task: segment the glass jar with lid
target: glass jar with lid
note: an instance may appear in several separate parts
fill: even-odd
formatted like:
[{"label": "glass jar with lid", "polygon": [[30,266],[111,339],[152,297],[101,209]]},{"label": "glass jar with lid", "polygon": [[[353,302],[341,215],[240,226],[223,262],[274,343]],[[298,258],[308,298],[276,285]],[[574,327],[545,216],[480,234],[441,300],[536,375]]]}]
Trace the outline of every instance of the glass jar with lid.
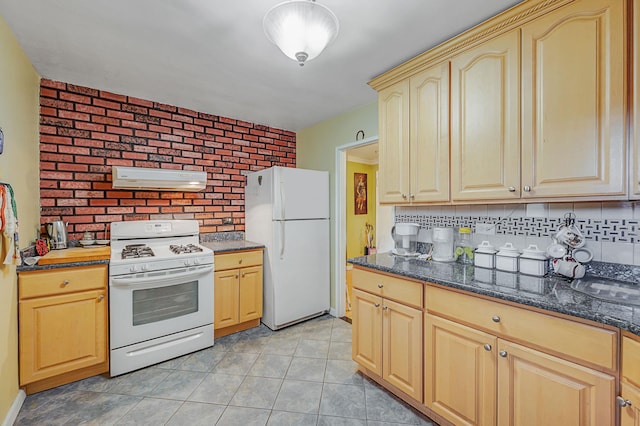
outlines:
[{"label": "glass jar with lid", "polygon": [[457,262],[465,264],[473,264],[474,254],[471,238],[471,227],[460,227],[458,233],[458,237],[456,243],[456,247],[454,252],[455,256]]}]

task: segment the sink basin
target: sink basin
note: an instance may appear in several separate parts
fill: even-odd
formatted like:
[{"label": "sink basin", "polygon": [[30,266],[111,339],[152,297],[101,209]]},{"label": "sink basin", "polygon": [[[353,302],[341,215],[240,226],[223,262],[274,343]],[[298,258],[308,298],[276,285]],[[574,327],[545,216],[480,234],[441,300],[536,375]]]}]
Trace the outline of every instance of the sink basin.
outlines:
[{"label": "sink basin", "polygon": [[590,277],[572,281],[571,287],[575,290],[589,295],[593,297],[616,303],[626,304],[640,306],[640,285],[632,283],[610,279],[602,278]]}]

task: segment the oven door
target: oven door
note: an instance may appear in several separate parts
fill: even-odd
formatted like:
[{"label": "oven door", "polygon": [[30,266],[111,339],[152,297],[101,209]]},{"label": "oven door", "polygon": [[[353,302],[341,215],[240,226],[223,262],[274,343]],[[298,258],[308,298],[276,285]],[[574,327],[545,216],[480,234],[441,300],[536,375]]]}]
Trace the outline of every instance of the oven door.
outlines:
[{"label": "oven door", "polygon": [[213,323],[213,289],[214,283],[213,264],[167,270],[114,276],[110,277],[110,346],[112,350],[121,347]]}]

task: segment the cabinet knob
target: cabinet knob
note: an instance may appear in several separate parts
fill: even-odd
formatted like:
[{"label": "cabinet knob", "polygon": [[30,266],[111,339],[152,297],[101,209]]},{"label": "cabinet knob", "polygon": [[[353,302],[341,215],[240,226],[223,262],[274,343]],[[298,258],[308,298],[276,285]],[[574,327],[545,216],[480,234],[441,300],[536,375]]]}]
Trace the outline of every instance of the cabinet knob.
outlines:
[{"label": "cabinet knob", "polygon": [[68,280],[64,280],[63,279],[62,284],[63,287],[68,285],[70,282]]},{"label": "cabinet knob", "polygon": [[383,284],[381,283],[379,283],[378,286],[378,288],[383,288]]},{"label": "cabinet knob", "polygon": [[495,315],[492,317],[492,321],[496,323],[499,323],[501,319],[500,318],[499,316]]},{"label": "cabinet knob", "polygon": [[235,278],[239,278],[239,275],[237,274],[235,274]]},{"label": "cabinet knob", "polygon": [[241,257],[238,261],[239,265],[240,264],[242,263],[242,259]]},{"label": "cabinet knob", "polygon": [[240,275],[243,277],[245,277],[246,274],[244,272]]},{"label": "cabinet knob", "polygon": [[508,189],[509,192],[515,192],[516,190],[517,189],[513,186],[510,186]]},{"label": "cabinet knob", "polygon": [[378,303],[374,303],[374,307],[377,307],[375,308],[380,307],[380,304]]},{"label": "cabinet knob", "polygon": [[529,192],[531,191],[531,187],[529,185],[525,185],[523,188],[523,189],[525,192]]},{"label": "cabinet knob", "polygon": [[387,306],[383,306],[383,308],[382,309],[386,311],[387,309],[388,311],[388,307]]},{"label": "cabinet knob", "polygon": [[499,352],[499,356],[505,358],[507,357],[507,352],[503,350],[502,350],[500,351]]},{"label": "cabinet knob", "polygon": [[486,344],[485,343],[484,348],[486,351],[491,351],[492,347],[490,344]]},{"label": "cabinet knob", "polygon": [[98,301],[102,301],[104,299],[104,295],[99,295],[97,299]]},{"label": "cabinet knob", "polygon": [[404,199],[408,198],[407,197],[407,195],[403,193],[402,195],[401,193],[401,197]]},{"label": "cabinet knob", "polygon": [[621,407],[623,407],[632,406],[632,405],[631,401],[620,396],[617,396],[616,399],[616,403]]},{"label": "cabinet knob", "polygon": [[413,199],[415,198],[415,195],[414,194],[410,194],[410,198]]}]

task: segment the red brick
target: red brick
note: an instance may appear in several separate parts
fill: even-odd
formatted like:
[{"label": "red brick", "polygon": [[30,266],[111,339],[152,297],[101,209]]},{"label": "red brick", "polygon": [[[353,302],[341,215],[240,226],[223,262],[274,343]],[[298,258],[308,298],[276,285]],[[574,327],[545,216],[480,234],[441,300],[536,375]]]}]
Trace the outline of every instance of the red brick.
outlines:
[{"label": "red brick", "polygon": [[106,132],[109,133],[132,136],[131,135],[134,133],[132,129],[125,128],[113,126],[107,126]]},{"label": "red brick", "polygon": [[114,141],[116,142],[120,141],[120,137],[118,135],[114,135],[106,133],[96,132],[92,132],[91,134],[91,138],[109,141]]},{"label": "red brick", "polygon": [[107,116],[110,117],[119,118],[125,120],[133,120],[135,115],[129,112],[117,111],[111,110],[107,110]]},{"label": "red brick", "polygon": [[42,78],[40,81],[40,85],[46,87],[60,89],[65,91],[67,87],[66,83],[61,82]]},{"label": "red brick", "polygon": [[93,98],[93,105],[103,107],[109,109],[116,110],[120,110],[121,108],[121,104],[116,102],[113,102],[97,98]]},{"label": "red brick", "polygon": [[40,125],[40,133],[43,134],[51,134],[55,135],[57,132],[57,127],[54,126]]},{"label": "red brick", "polygon": [[91,99],[90,97],[72,93],[66,92],[61,92],[60,91],[59,96],[61,100],[69,101],[75,103],[89,104],[91,103]]},{"label": "red brick", "polygon": [[88,164],[104,164],[104,160],[103,158],[99,158],[86,156],[76,156],[75,158],[75,162],[79,163]]},{"label": "red brick", "polygon": [[141,99],[134,97],[128,97],[128,102],[132,104],[139,105],[147,107],[153,107],[153,102],[146,100]]},{"label": "red brick", "polygon": [[72,138],[67,137],[55,136],[45,135],[41,135],[40,140],[42,142],[56,144],[60,144],[71,145],[72,143]]},{"label": "red brick", "polygon": [[171,119],[172,115],[172,114],[165,111],[153,110],[149,110],[149,115],[156,117],[167,119]]},{"label": "red brick", "polygon": [[125,127],[133,128],[135,129],[146,130],[148,126],[146,123],[142,123],[134,121],[126,120],[122,120],[121,125]]},{"label": "red brick", "polygon": [[60,182],[60,189],[91,189],[91,182],[79,181],[70,181],[66,182]]},{"label": "red brick", "polygon": [[127,97],[123,95],[115,94],[110,92],[104,91],[100,91],[99,93],[99,97],[123,103],[127,101]]},{"label": "red brick", "polygon": [[100,132],[104,132],[105,130],[105,126],[101,124],[91,123],[80,122],[76,122],[74,126],[78,129],[86,130]]},{"label": "red brick", "polygon": [[96,115],[92,116],[92,121],[95,122],[110,125],[118,125],[120,124],[120,120],[116,118],[111,117],[95,116]]}]

